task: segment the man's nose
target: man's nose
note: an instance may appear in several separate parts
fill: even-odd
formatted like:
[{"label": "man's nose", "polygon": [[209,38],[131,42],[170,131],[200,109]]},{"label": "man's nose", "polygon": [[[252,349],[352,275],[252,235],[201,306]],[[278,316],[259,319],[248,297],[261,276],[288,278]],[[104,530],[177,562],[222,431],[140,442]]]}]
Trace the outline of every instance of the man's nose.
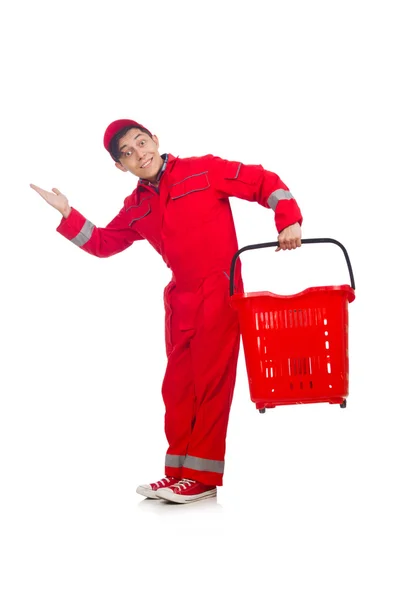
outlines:
[{"label": "man's nose", "polygon": [[138,148],[136,151],[137,156],[140,161],[146,154],[146,153],[145,149],[141,148]]}]

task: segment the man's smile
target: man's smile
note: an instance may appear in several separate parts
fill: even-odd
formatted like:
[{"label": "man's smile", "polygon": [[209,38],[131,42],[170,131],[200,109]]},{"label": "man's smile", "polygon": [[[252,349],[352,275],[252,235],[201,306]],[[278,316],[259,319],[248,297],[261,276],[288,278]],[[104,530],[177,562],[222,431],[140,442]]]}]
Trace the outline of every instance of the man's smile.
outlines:
[{"label": "man's smile", "polygon": [[153,159],[153,157],[151,157],[151,158],[145,161],[141,166],[142,169],[144,169],[148,167],[151,163]]}]

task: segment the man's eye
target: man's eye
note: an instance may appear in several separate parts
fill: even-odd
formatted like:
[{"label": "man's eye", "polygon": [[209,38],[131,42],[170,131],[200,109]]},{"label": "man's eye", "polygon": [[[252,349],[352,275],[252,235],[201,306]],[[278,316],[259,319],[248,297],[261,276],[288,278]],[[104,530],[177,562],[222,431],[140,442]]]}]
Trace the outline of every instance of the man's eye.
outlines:
[{"label": "man's eye", "polygon": [[141,140],[140,144],[141,146],[145,144],[145,140]]},{"label": "man's eye", "polygon": [[125,152],[125,157],[130,157],[132,155],[132,151],[129,151]]}]

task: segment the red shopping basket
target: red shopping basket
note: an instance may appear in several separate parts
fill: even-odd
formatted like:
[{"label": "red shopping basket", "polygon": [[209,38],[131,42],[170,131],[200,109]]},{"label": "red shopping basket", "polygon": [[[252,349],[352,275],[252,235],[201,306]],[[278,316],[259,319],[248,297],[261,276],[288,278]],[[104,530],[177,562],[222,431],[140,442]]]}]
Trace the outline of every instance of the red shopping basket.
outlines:
[{"label": "red shopping basket", "polygon": [[231,305],[238,311],[251,398],[260,412],[278,405],[301,404],[327,402],[345,407],[349,384],[348,333],[348,303],[355,299],[355,285],[351,264],[346,250],[340,242],[330,238],[303,239],[301,243],[333,243],[338,245],[344,253],[350,275],[351,285],[312,287],[293,295],[277,295],[270,292],[234,293],[234,281],[235,263],[240,254],[247,250],[278,246],[277,242],[258,244],[244,247],[235,254],[231,263],[230,286]]}]

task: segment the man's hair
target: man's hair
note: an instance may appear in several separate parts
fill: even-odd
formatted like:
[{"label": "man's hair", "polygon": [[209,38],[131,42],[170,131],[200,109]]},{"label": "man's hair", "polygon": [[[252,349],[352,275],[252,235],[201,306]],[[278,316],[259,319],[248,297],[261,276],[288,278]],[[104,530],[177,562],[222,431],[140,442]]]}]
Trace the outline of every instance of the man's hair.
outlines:
[{"label": "man's hair", "polygon": [[119,149],[119,140],[131,129],[137,129],[147,134],[152,138],[152,134],[146,129],[142,127],[137,127],[133,125],[128,125],[122,129],[111,139],[110,146],[109,150],[112,157],[115,162],[119,162],[119,160],[122,154]]}]

